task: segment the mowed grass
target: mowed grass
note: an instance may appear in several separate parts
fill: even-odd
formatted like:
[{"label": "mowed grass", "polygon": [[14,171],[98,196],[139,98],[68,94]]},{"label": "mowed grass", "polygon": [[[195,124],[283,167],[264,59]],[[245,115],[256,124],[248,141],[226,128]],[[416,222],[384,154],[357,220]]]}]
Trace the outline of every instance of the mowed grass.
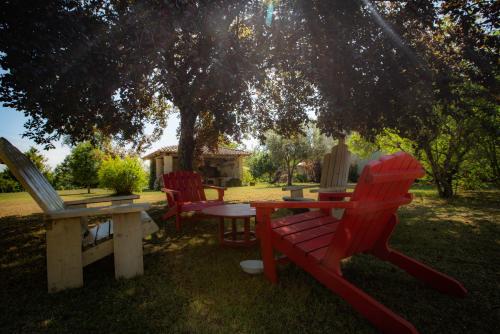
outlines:
[{"label": "mowed grass", "polygon": [[[281,200],[283,196],[288,194],[281,190],[281,186],[272,186],[265,184],[261,184],[251,187],[238,187],[228,188],[224,194],[225,201],[233,202],[259,200]],[[20,192],[16,193],[0,193],[0,217],[42,213],[41,209],[27,192]],[[104,189],[92,189],[89,195],[86,189],[77,189],[75,190],[67,190],[58,192],[63,201],[77,200],[92,197],[112,195],[112,192]],[[142,197],[136,202],[146,202],[156,204],[164,204],[165,200],[165,194],[159,191],[146,191],[139,194]],[[207,189],[206,194],[208,199],[217,199],[217,190]],[[313,198],[317,195],[310,194]]]},{"label": "mowed grass", "polygon": [[[144,256],[145,275],[134,279],[115,281],[112,256],[84,268],[84,287],[55,294],[46,293],[45,241],[44,226],[35,203],[26,193],[0,195],[0,333],[21,333],[44,332],[65,333],[88,332],[113,333],[375,333],[375,329],[345,302],[292,263],[279,268],[280,284],[271,286],[261,275],[251,276],[243,273],[239,267],[240,260],[260,258],[258,247],[247,249],[221,248],[216,237],[216,221],[188,221],[181,233],[176,232],[171,222],[161,222],[164,195],[158,192],[143,192],[140,200],[154,203],[150,213],[163,230],[145,245],[150,253]],[[464,300],[437,293],[399,269],[368,256],[356,256],[345,262],[343,270],[347,279],[414,324],[421,333],[496,333],[500,318],[500,253],[500,210],[499,191],[464,193],[451,202],[438,199],[431,188],[416,188],[414,202],[400,210],[401,222],[390,241],[393,247],[460,280],[470,292]],[[283,194],[280,188],[262,186],[229,188],[225,197],[228,201],[243,202],[260,199],[280,199]],[[61,193],[63,199],[70,200],[88,196],[82,190]],[[100,190],[94,190],[92,196],[106,194]]]}]

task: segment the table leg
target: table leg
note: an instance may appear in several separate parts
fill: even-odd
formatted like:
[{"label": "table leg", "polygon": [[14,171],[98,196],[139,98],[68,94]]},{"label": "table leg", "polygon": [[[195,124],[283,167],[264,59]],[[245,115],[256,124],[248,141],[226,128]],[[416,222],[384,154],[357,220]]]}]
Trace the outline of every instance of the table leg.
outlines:
[{"label": "table leg", "polygon": [[237,232],[236,219],[234,218],[232,218],[232,239],[235,240],[236,240],[237,236]]},{"label": "table leg", "polygon": [[250,218],[246,217],[244,220],[244,237],[245,243],[249,243],[250,241]]},{"label": "table leg", "polygon": [[220,243],[223,244],[224,244],[224,231],[225,233],[224,218],[222,217],[220,217],[219,222],[219,235]]}]

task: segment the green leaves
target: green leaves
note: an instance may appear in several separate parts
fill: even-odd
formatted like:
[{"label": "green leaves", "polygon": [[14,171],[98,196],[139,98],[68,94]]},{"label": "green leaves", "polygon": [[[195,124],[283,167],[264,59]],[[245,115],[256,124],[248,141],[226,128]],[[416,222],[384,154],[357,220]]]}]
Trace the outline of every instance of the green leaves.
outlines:
[{"label": "green leaves", "polygon": [[106,188],[114,190],[119,195],[128,195],[135,191],[141,191],[148,185],[148,176],[144,169],[140,160],[136,157],[131,157],[129,156],[122,159],[118,157],[105,159],[102,164],[98,173],[100,186]]},{"label": "green leaves", "polygon": [[69,165],[72,175],[74,184],[81,186],[87,187],[89,191],[91,187],[97,186],[98,182],[98,177],[97,173],[103,160],[104,154],[93,146],[90,142],[84,142],[77,145],[72,151],[69,157]]}]

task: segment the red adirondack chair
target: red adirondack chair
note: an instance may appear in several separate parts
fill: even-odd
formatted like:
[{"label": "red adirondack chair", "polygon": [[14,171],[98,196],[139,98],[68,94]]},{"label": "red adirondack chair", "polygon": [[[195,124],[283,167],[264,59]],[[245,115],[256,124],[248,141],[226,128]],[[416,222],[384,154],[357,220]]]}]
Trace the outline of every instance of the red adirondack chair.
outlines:
[{"label": "red adirondack chair", "polygon": [[[343,298],[380,330],[389,333],[418,333],[413,325],[387,308],[342,277],[340,261],[358,253],[368,253],[396,265],[441,292],[462,297],[468,292],[458,281],[390,248],[388,242],[390,236],[398,222],[396,212],[399,206],[410,203],[412,198],[408,191],[415,179],[423,176],[424,172],[420,163],[408,154],[400,152],[369,163],[363,171],[353,193],[336,193],[320,194],[320,202],[252,202],[251,205],[257,209],[257,228],[260,237],[265,276],[273,283],[277,283],[275,249],[312,275],[328,288]],[[319,208],[319,210],[277,219],[271,219],[271,212],[277,208]],[[345,208],[343,216],[338,220],[328,214],[332,208]],[[342,202],[329,200],[340,197],[350,197],[350,201]]]},{"label": "red adirondack chair", "polygon": [[[181,214],[185,212],[198,212],[207,207],[224,204],[223,197],[226,188],[202,184],[201,176],[197,173],[188,171],[177,171],[163,175],[164,188],[161,190],[166,193],[168,205],[168,209],[162,218],[165,220],[173,216],[176,216],[176,227],[179,232],[182,226],[182,219]],[[208,188],[218,190],[218,200],[206,200],[204,189]]]}]

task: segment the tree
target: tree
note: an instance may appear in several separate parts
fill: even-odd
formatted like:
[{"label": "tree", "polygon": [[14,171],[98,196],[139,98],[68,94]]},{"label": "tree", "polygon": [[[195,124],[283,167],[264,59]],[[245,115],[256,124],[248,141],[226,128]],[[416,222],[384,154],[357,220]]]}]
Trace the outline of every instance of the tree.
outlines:
[{"label": "tree", "polygon": [[[24,154],[32,161],[35,166],[46,178],[49,182],[53,184],[53,174],[48,163],[48,159],[44,156],[34,147],[30,147]],[[15,192],[22,191],[23,187],[8,168],[0,172],[0,192]]]},{"label": "tree", "polygon": [[1,78],[0,99],[5,105],[24,112],[30,117],[25,135],[50,147],[50,142],[66,134],[73,144],[86,140],[93,140],[97,132],[132,142],[141,148],[150,138],[144,135],[147,123],[156,125],[153,138],[158,138],[173,104],[180,115],[179,161],[182,169],[192,169],[196,147],[204,145],[214,148],[222,134],[237,140],[249,122],[245,115],[250,111],[251,101],[250,83],[260,72],[256,67],[257,62],[251,60],[257,49],[253,43],[254,31],[251,20],[256,16],[246,14],[252,8],[262,8],[260,1],[247,2],[238,0],[210,1],[123,1],[40,1],[31,3],[3,2],[0,12],[0,66],[7,71]]},{"label": "tree", "polygon": [[74,148],[72,150],[69,159],[69,167],[70,167],[74,184],[86,187],[90,194],[90,188],[99,184],[98,171],[103,159],[103,155],[101,151],[97,149],[89,142],[84,142],[79,144]]},{"label": "tree", "polygon": [[32,161],[36,168],[46,176],[51,173],[49,165],[48,164],[48,159],[40,153],[40,151],[34,147],[30,147],[28,151],[24,152],[25,155]]},{"label": "tree", "polygon": [[246,124],[251,105],[251,97],[248,87],[249,83],[259,72],[251,59],[255,56],[250,16],[245,14],[245,3],[240,1],[219,1],[215,2],[197,1],[186,1],[177,17],[172,17],[175,32],[170,43],[162,54],[162,60],[159,66],[161,73],[157,80],[166,88],[165,95],[169,95],[180,114],[179,145],[179,159],[180,169],[193,170],[193,158],[196,148],[203,146],[215,148],[221,135],[228,135],[238,141]]},{"label": "tree", "polygon": [[287,138],[272,132],[269,132],[266,137],[266,146],[269,151],[270,158],[275,163],[281,166],[287,173],[287,185],[292,185],[293,180],[293,176],[295,169],[300,162],[310,157],[312,150],[310,142],[305,135],[297,135]]},{"label": "tree", "polygon": [[0,172],[0,193],[18,192],[23,190],[21,185],[8,169],[6,169]]},{"label": "tree", "polygon": [[57,165],[54,171],[54,185],[56,189],[61,190],[67,189],[71,189],[75,187],[72,170],[71,168],[70,161],[71,155],[68,155],[61,163]]},{"label": "tree", "polygon": [[[390,128],[401,137],[415,144],[415,152],[429,162],[429,172],[436,184],[440,197],[453,196],[453,186],[468,155],[476,150],[476,135],[489,127],[481,119],[490,119],[498,113],[495,91],[498,91],[498,49],[499,41],[497,16],[498,12],[494,1],[431,1],[369,2],[343,2],[301,1],[298,8],[311,32],[308,37],[311,48],[310,63],[313,70],[302,72],[317,85],[320,97],[318,107],[318,123],[323,132],[333,135],[353,130],[372,140],[379,134]],[[491,165],[495,166],[496,146],[489,148]],[[495,131],[489,131],[490,137],[495,135]]]},{"label": "tree", "polygon": [[249,171],[253,178],[257,179],[261,178],[265,178],[270,184],[273,180],[273,177],[276,173],[279,167],[271,158],[270,153],[266,150],[257,150],[246,160],[249,168]]}]

